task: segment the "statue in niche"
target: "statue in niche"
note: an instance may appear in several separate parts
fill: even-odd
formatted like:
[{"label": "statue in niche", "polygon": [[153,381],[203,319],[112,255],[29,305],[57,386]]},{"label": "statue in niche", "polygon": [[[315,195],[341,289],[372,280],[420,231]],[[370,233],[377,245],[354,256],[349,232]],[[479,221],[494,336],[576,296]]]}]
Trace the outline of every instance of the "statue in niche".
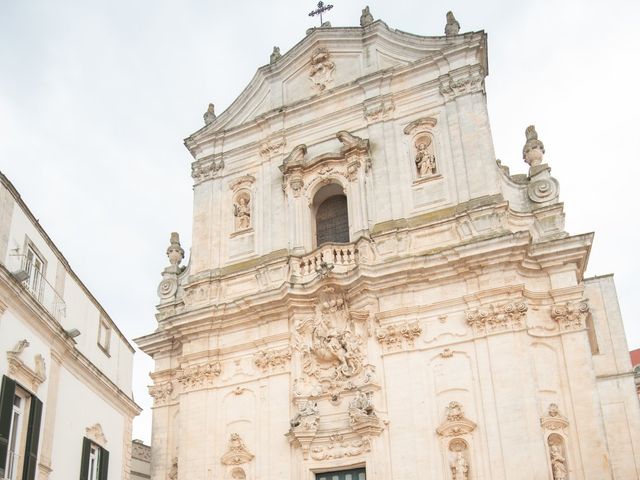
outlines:
[{"label": "statue in niche", "polygon": [[235,227],[236,231],[244,230],[251,227],[251,213],[249,204],[250,202],[249,198],[247,194],[240,194],[236,199],[234,206],[234,215],[236,219],[235,223]]},{"label": "statue in niche", "polygon": [[361,27],[365,27],[373,23],[374,19],[371,13],[370,12],[369,6],[366,6],[362,11],[360,19],[360,23]]},{"label": "statue in niche", "polygon": [[415,160],[417,171],[419,177],[425,177],[436,173],[436,162],[435,155],[431,152],[432,141],[430,137],[426,137],[415,144],[416,154]]},{"label": "statue in niche", "polygon": [[211,103],[209,103],[207,110],[204,114],[203,117],[206,126],[212,123],[216,118],[215,112],[214,109],[214,105]]},{"label": "statue in niche", "polygon": [[447,22],[445,28],[445,35],[450,36],[457,35],[460,29],[460,25],[450,10],[446,15]]},{"label": "statue in niche", "polygon": [[525,129],[526,142],[523,148],[523,158],[527,164],[528,164],[532,167],[539,165],[542,163],[545,151],[544,146],[542,141],[538,139],[538,135],[535,126],[531,125]]},{"label": "statue in niche", "polygon": [[555,440],[549,437],[550,456],[553,478],[555,480],[566,480],[568,477],[568,472],[566,464],[566,460],[564,456],[561,440]]},{"label": "statue in niche", "polygon": [[317,402],[308,400],[300,404],[299,411],[297,415],[290,421],[290,426],[294,428],[302,426],[308,429],[317,427],[319,420],[319,414],[320,414]]},{"label": "statue in niche", "polygon": [[452,474],[452,480],[468,480],[469,465],[464,456],[463,451],[457,451],[456,454],[455,459],[450,466]]}]

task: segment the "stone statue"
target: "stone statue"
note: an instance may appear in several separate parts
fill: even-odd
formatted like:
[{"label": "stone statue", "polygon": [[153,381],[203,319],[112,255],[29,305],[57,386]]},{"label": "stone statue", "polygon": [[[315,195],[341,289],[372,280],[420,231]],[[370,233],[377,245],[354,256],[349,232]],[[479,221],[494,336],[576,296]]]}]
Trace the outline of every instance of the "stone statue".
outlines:
[{"label": "stone statue", "polygon": [[450,36],[457,35],[460,29],[460,25],[450,10],[446,15],[447,22],[445,28],[445,35]]},{"label": "stone statue", "polygon": [[211,103],[209,103],[207,110],[204,114],[203,117],[206,126],[212,123],[216,118],[216,116],[214,110],[214,105]]},{"label": "stone statue", "polygon": [[365,27],[373,23],[374,19],[371,13],[370,12],[369,6],[366,6],[362,11],[362,13],[360,19],[360,23],[361,27]]},{"label": "stone statue", "polygon": [[416,154],[415,161],[418,174],[421,177],[436,174],[436,165],[435,156],[430,151],[428,147],[433,143],[429,137],[427,140],[416,145]]},{"label": "stone statue", "polygon": [[46,378],[46,369],[44,357],[40,354],[35,355],[35,371],[36,375],[40,378]]},{"label": "stone statue", "polygon": [[270,64],[275,64],[282,56],[280,52],[280,48],[274,45],[272,54],[270,56]]},{"label": "stone statue", "polygon": [[538,135],[534,126],[532,125],[527,127],[525,132],[526,138],[526,142],[523,148],[523,160],[532,167],[539,165],[542,163],[545,151],[543,143],[538,139]]},{"label": "stone statue", "polygon": [[464,456],[462,451],[458,451],[454,462],[452,462],[450,466],[452,474],[452,480],[468,480],[469,466]]},{"label": "stone statue", "polygon": [[358,391],[355,398],[349,403],[348,411],[350,418],[353,423],[356,423],[361,420],[366,419],[376,418],[375,410],[370,398],[370,394],[366,394],[362,391]]},{"label": "stone statue", "polygon": [[167,249],[166,253],[168,258],[169,258],[170,264],[173,270],[177,271],[181,262],[184,258],[184,249],[180,246],[179,234],[176,232],[172,232],[170,238],[170,245]]},{"label": "stone statue", "polygon": [[301,426],[310,429],[318,426],[317,425],[319,420],[319,409],[316,401],[307,400],[300,405],[298,414],[290,421],[290,426],[293,428]]},{"label": "stone statue", "polygon": [[566,461],[563,454],[561,444],[555,443],[550,446],[550,453],[553,478],[553,480],[566,480],[568,476],[568,473],[566,465]]},{"label": "stone statue", "polygon": [[251,213],[249,203],[249,199],[246,195],[241,195],[236,199],[236,203],[234,205],[234,215],[236,218],[236,231],[244,230],[250,228],[251,224]]}]

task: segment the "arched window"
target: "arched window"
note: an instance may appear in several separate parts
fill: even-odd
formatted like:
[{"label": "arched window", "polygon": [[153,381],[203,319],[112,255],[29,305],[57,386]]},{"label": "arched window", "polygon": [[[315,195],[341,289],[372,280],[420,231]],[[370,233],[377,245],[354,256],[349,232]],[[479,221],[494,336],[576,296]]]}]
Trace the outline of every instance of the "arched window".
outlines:
[{"label": "arched window", "polygon": [[342,188],[338,185],[334,184],[330,184],[320,190],[316,195],[314,202],[317,207],[315,216],[316,236],[316,247],[328,242],[333,243],[349,243],[349,227],[347,198],[344,194]]}]

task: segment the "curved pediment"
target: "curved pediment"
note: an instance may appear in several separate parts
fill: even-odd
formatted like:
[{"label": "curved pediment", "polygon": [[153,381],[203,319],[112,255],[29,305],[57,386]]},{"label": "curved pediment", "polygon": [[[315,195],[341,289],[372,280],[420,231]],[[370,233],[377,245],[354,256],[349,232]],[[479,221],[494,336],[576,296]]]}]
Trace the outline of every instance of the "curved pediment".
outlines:
[{"label": "curved pediment", "polygon": [[402,67],[427,58],[443,57],[446,52],[468,45],[471,39],[476,38],[483,44],[485,34],[481,32],[450,36],[425,37],[391,29],[383,22],[379,20],[366,27],[315,28],[310,30],[307,36],[282,56],[272,58],[271,63],[260,67],[248,85],[226,110],[184,141],[189,149],[218,132],[227,131],[253,120],[280,113],[284,105],[289,109],[346,86],[369,75]]}]

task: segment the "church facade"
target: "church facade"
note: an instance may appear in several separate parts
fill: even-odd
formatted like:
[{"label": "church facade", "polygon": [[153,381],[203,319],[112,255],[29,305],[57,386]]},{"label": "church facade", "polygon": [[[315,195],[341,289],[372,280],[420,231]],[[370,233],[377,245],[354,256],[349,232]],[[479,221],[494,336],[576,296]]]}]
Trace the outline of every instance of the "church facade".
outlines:
[{"label": "church facade", "polygon": [[533,126],[526,129],[522,157],[529,165],[529,175],[513,175],[495,159],[486,104],[487,38],[484,32],[461,33],[453,15],[448,15],[445,36],[424,37],[391,29],[364,9],[360,27],[313,29],[284,56],[277,49],[230,108],[217,117],[212,104],[205,115],[205,126],[184,141],[194,158],[193,242],[188,264],[177,234],[172,234],[159,290],[158,330],[135,341],[156,361],[149,392],[153,397],[152,480],[271,479],[307,480],[472,479],[632,479],[640,474],[640,411],[612,276],[584,278],[593,235],[566,233],[558,183],[544,159],[544,146]]}]

